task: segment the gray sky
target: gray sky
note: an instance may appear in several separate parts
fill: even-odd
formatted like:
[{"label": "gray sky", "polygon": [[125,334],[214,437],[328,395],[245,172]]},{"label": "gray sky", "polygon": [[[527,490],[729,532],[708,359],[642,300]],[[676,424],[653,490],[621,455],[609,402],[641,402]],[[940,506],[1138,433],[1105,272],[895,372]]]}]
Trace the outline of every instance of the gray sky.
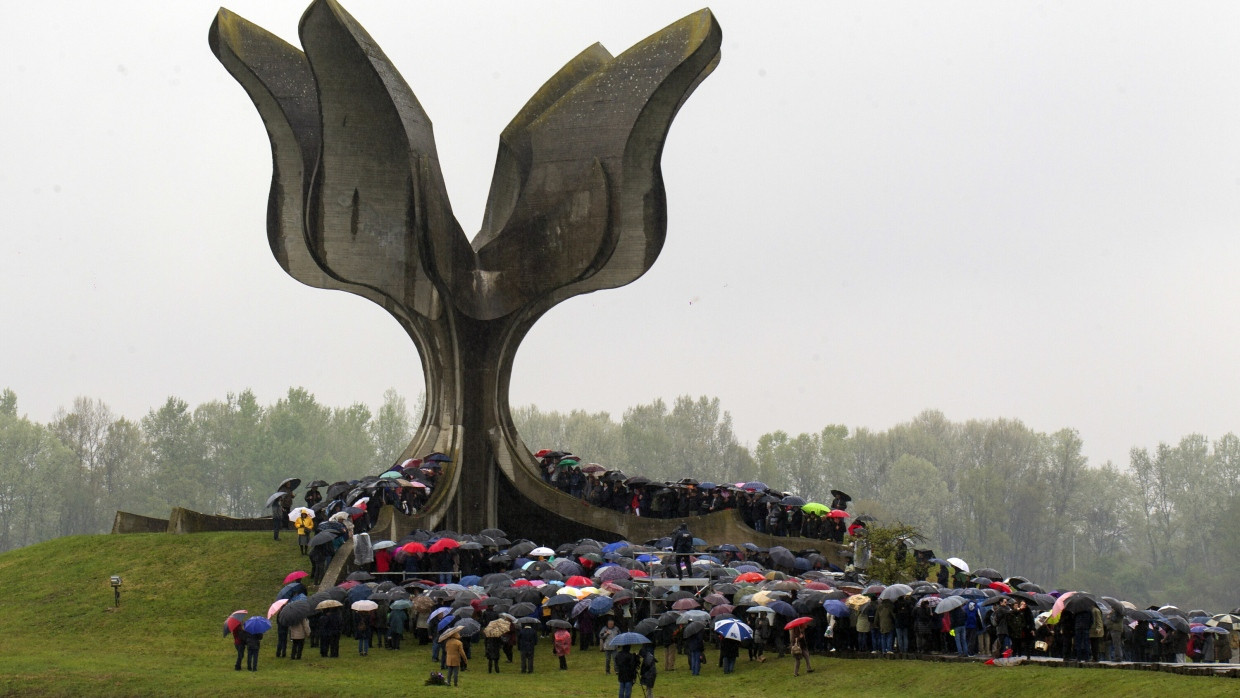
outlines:
[{"label": "gray sky", "polygon": [[[771,430],[815,431],[832,422],[881,430],[935,407],[952,419],[1017,417],[1036,430],[1079,429],[1092,464],[1127,463],[1127,450],[1199,431],[1213,438],[1238,430],[1240,255],[1240,3],[834,3],[713,3],[724,32],[722,63],[689,100],[672,126],[663,160],[669,205],[668,242],[653,269],[631,286],[569,299],[540,320],[522,346],[513,376],[512,404],[621,413],[629,405],[683,394],[719,396],[744,442]],[[9,33],[0,45],[2,169],[0,173],[0,384],[17,390],[21,410],[40,422],[84,394],[136,419],[174,394],[194,404],[250,387],[264,403],[301,384],[328,405],[377,404],[388,386],[414,399],[423,385],[416,351],[392,318],[361,297],[303,287],[277,267],[264,238],[271,154],[258,114],[206,45],[212,2],[4,3]],[[700,6],[682,2],[405,3],[356,0],[345,5],[387,52],[430,114],[456,215],[468,232],[479,227],[500,130],[545,79],[594,40],[616,53]],[[294,43],[303,2],[238,0],[227,7]]]}]

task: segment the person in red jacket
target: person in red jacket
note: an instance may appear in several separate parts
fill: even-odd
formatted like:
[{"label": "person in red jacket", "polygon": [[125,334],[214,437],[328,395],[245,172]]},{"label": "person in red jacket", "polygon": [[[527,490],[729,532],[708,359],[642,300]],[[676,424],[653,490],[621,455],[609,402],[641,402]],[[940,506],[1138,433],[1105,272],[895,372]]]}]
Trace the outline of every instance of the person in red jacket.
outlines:
[{"label": "person in red jacket", "polygon": [[565,629],[561,628],[556,630],[553,639],[553,653],[559,657],[560,670],[567,670],[567,657],[571,651],[572,643],[572,637],[570,632]]}]

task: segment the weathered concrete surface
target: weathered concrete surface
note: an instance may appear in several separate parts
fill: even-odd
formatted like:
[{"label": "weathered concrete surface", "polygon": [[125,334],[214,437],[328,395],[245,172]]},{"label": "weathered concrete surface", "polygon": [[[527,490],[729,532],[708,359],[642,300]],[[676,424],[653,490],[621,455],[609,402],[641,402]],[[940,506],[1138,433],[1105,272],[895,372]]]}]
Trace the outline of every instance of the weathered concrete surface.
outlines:
[{"label": "weathered concrete surface", "polygon": [[258,518],[236,518],[219,515],[206,514],[178,507],[172,509],[165,532],[179,534],[218,531],[265,531],[270,532],[272,528],[272,522],[270,517]]},{"label": "weathered concrete surface", "polygon": [[141,533],[163,533],[168,530],[169,520],[144,516],[118,510],[115,515],[111,533],[116,534]]}]

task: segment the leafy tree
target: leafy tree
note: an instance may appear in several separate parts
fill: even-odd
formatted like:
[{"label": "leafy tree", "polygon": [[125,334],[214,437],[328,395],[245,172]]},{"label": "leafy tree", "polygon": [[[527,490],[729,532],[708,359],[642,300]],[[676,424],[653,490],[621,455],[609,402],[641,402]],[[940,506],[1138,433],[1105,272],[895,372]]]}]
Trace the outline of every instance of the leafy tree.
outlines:
[{"label": "leafy tree", "polygon": [[864,535],[858,540],[859,544],[869,546],[871,558],[866,571],[870,579],[887,584],[910,582],[915,578],[913,549],[923,541],[924,537],[916,527],[906,524],[897,523],[886,525],[870,525]]}]

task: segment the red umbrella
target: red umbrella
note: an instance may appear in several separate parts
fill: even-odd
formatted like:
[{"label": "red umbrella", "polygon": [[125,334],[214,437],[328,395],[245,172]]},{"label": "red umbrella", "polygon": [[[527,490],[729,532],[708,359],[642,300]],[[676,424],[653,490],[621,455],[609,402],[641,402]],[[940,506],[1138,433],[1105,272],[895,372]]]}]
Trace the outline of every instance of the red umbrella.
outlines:
[{"label": "red umbrella", "polygon": [[829,518],[848,518],[849,514],[845,511],[836,509],[837,510],[831,510],[826,516]]},{"label": "red umbrella", "polygon": [[552,452],[550,449],[541,449],[533,455],[537,458],[542,458]]},{"label": "red umbrella", "polygon": [[433,543],[427,551],[431,553],[437,553],[445,550],[458,548],[461,544],[455,540],[448,538],[442,538]]},{"label": "red umbrella", "polygon": [[591,580],[585,577],[579,575],[575,575],[568,578],[565,582],[565,586],[578,587],[578,588],[592,586]]},{"label": "red umbrella", "polygon": [[284,580],[284,584],[289,584],[303,578],[310,576],[306,572],[298,570],[288,574]]},{"label": "red umbrella", "polygon": [[635,570],[637,569],[629,571],[630,576],[634,578],[645,578],[649,576],[647,573],[641,570]]},{"label": "red umbrella", "polygon": [[695,599],[689,598],[683,598],[674,602],[672,606],[672,610],[684,611],[698,608],[700,605]]},{"label": "red umbrella", "polygon": [[811,622],[812,618],[807,616],[802,616],[791,621],[784,626],[784,629],[787,630],[805,625]]},{"label": "red umbrella", "polygon": [[992,582],[989,586],[989,588],[994,589],[1000,591],[1004,593],[1009,593],[1013,590],[1007,584],[1000,582]]},{"label": "red umbrella", "polygon": [[747,572],[736,577],[736,581],[741,582],[760,582],[765,581],[765,577],[761,574],[756,572]]},{"label": "red umbrella", "polygon": [[805,590],[814,590],[829,591],[833,589],[833,587],[827,584],[820,582],[809,582],[805,584]]},{"label": "red umbrella", "polygon": [[534,585],[530,580],[526,579],[518,579],[513,582],[511,586],[515,588],[524,587],[533,587]]},{"label": "red umbrella", "polygon": [[248,615],[248,610],[241,609],[233,612],[226,620],[223,631],[223,635],[225,636],[233,632],[244,623]]},{"label": "red umbrella", "polygon": [[427,548],[422,543],[414,541],[406,544],[401,547],[401,550],[407,554],[427,553]]}]

